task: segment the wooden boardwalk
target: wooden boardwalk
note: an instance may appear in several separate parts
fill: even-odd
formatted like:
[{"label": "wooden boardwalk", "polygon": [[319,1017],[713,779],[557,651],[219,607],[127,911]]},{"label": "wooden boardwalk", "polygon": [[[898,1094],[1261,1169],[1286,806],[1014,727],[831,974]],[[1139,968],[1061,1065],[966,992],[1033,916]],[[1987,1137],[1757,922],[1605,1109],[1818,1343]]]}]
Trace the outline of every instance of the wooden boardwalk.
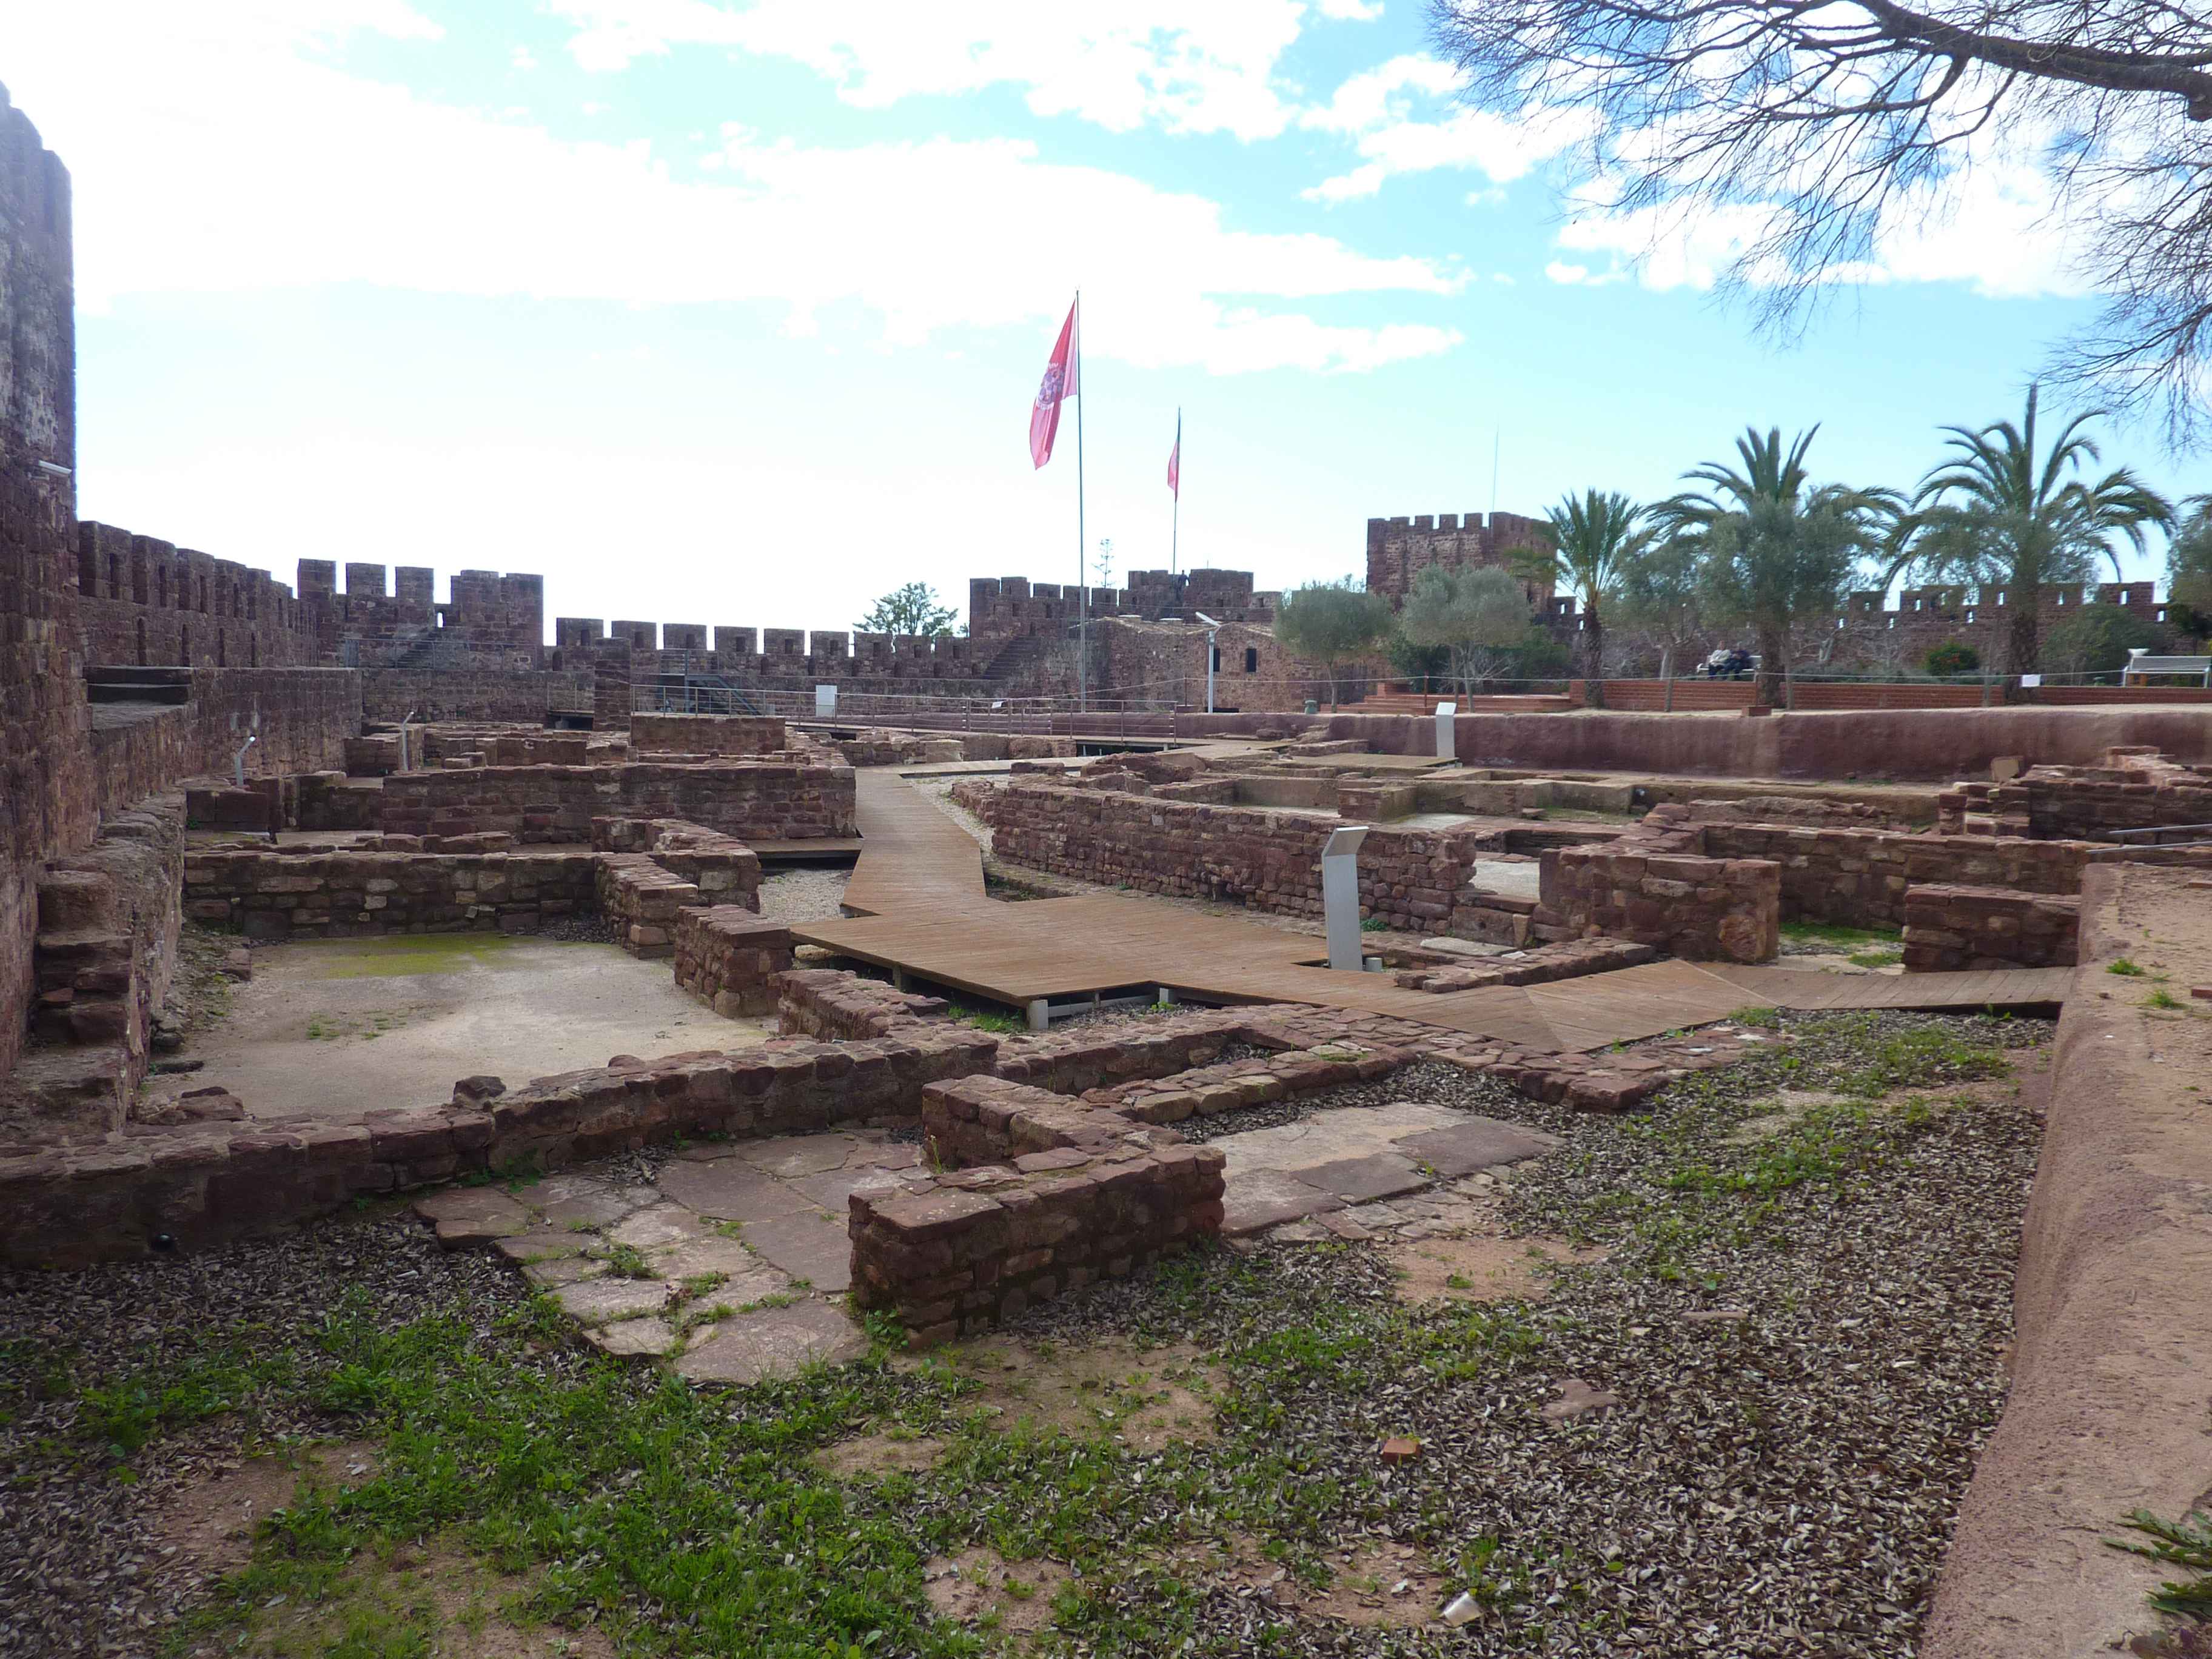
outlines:
[{"label": "wooden boardwalk", "polygon": [[1297,1002],[1401,1018],[1542,1050],[1589,1050],[1721,1019],[1749,1005],[1800,1009],[2045,1007],[2064,1000],[2070,969],[1904,975],[1840,975],[1782,968],[1670,961],[1530,988],[1492,987],[1439,995],[1400,988],[1388,977],[1328,971],[1323,940],[1238,918],[1178,912],[1157,902],[1103,894],[1007,903],[986,897],[978,845],[935,805],[887,769],[859,772],[859,818],[866,845],[844,897],[850,919],[794,927],[796,939],[1011,1007],[1164,988],[1198,1002]]}]

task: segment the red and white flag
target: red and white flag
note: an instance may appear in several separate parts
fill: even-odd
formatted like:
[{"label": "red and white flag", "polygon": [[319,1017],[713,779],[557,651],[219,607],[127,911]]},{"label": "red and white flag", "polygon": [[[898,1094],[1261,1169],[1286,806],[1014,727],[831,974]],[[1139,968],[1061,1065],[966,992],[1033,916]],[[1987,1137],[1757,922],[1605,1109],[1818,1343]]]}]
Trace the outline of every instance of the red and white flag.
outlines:
[{"label": "red and white flag", "polygon": [[1079,355],[1075,343],[1076,310],[1073,304],[1048,362],[1030,415],[1030,446],[1034,467],[1042,468],[1051,458],[1063,400],[1078,395]]},{"label": "red and white flag", "polygon": [[1169,459],[1167,469],[1167,482],[1173,495],[1179,501],[1180,434],[1181,419],[1179,411],[1175,441]]}]

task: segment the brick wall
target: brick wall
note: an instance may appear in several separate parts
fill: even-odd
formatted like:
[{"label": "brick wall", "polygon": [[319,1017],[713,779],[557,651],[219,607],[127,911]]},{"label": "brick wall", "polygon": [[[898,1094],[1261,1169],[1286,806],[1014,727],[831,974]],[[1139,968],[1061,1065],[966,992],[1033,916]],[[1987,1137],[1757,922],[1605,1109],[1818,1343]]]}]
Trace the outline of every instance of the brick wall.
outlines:
[{"label": "brick wall", "polygon": [[785,722],[781,719],[747,716],[633,713],[630,726],[631,752],[641,756],[652,753],[732,756],[757,756],[786,750],[790,747]]},{"label": "brick wall", "polygon": [[2077,957],[2080,896],[2027,894],[2012,890],[1929,883],[1907,889],[1904,904],[1904,964],[1908,972],[1951,971],[2075,965]]},{"label": "brick wall", "polygon": [[1651,842],[1624,838],[1615,844],[1548,850],[1541,854],[1540,917],[1573,937],[1597,934],[1650,945],[1684,958],[1759,963],[1776,955],[1782,911],[1781,872],[1772,861],[1665,851]]},{"label": "brick wall", "polygon": [[342,764],[347,743],[359,732],[359,675],[343,669],[179,670],[191,701],[179,708],[138,704],[96,704],[91,708],[91,748],[98,799],[103,811],[114,811],[191,775],[230,775],[234,755],[259,720],[258,738],[245,757],[247,775],[288,774],[330,769]]},{"label": "brick wall", "polygon": [[2118,746],[2107,750],[2098,767],[2035,766],[2008,783],[1966,782],[1939,797],[1939,828],[1948,836],[1975,830],[2039,839],[2101,840],[2116,831],[2212,824],[2212,769],[2179,765],[2149,746]]},{"label": "brick wall", "polygon": [[765,760],[718,765],[633,764],[619,767],[489,767],[396,775],[385,780],[383,828],[387,833],[445,836],[493,831],[508,833],[526,842],[587,842],[593,817],[608,816],[678,819],[744,839],[792,839],[849,836],[854,834],[854,784],[849,767]]},{"label": "brick wall", "polygon": [[596,910],[595,854],[589,853],[444,854],[346,851],[303,855],[265,851],[210,851],[188,854],[183,874],[186,915],[207,926],[238,930],[250,938],[340,937],[471,930],[532,931],[552,917]]},{"label": "brick wall", "polygon": [[76,570],[79,612],[89,662],[97,665],[264,667],[315,665],[320,659],[314,630],[291,588],[264,571],[106,524],[86,520],[79,525]]},{"label": "brick wall", "polygon": [[1217,1147],[1184,1144],[1172,1133],[1146,1127],[1109,1109],[1085,1106],[1021,1084],[980,1078],[924,1089],[924,1125],[961,1123],[977,1129],[983,1142],[1004,1146],[1009,1162],[940,1174],[929,1187],[897,1194],[855,1192],[848,1200],[856,1305],[891,1310],[906,1327],[910,1345],[923,1348],[984,1330],[1037,1303],[1117,1276],[1218,1233],[1224,1212],[1224,1155]]},{"label": "brick wall", "polygon": [[371,667],[362,671],[364,716],[370,720],[395,722],[402,720],[510,721],[541,725],[551,710],[591,710],[593,706],[593,683],[587,662],[583,671],[521,670],[502,667],[428,668]]},{"label": "brick wall", "polygon": [[1879,830],[1800,828],[1770,824],[1710,823],[1698,827],[1699,844],[1707,854],[1730,860],[1767,860],[1779,866],[1783,919],[1814,921],[1860,927],[1899,927],[1905,922],[1905,891],[1915,884],[1935,884],[2002,888],[2045,895],[2076,893],[2091,848],[2080,843],[2030,842],[1978,836],[1936,836]]},{"label": "brick wall", "polygon": [[[1401,602],[1421,569],[1433,564],[1452,568],[1504,566],[1510,552],[1544,545],[1542,522],[1510,513],[1493,513],[1487,520],[1479,513],[1368,520],[1366,525],[1366,586]],[[1522,581],[1523,590],[1537,616],[1551,609],[1552,583]]]},{"label": "brick wall", "polygon": [[957,1028],[890,1042],[832,1044],[781,1039],[734,1054],[704,1053],[540,1079],[510,1093],[498,1079],[471,1083],[449,1106],[373,1111],[355,1123],[301,1119],[204,1124],[119,1144],[54,1146],[0,1158],[0,1261],[16,1266],[66,1266],[146,1252],[159,1233],[192,1250],[232,1237],[276,1231],[362,1198],[526,1163],[548,1170],[681,1136],[798,1133],[854,1121],[912,1120],[924,1085],[989,1069],[997,1045],[988,1036]]},{"label": "brick wall", "polygon": [[766,1014],[778,1008],[780,989],[775,977],[793,967],[794,946],[787,925],[763,919],[753,908],[729,905],[684,909],[676,915],[673,934],[674,969],[677,986],[727,1017]]},{"label": "brick wall", "polygon": [[[1007,862],[1087,880],[1172,896],[1233,901],[1281,914],[1321,917],[1320,854],[1335,821],[1054,785],[1015,783],[998,787],[963,783],[954,793],[993,830],[994,855]],[[1395,830],[1384,827],[1369,835],[1358,855],[1362,915],[1381,918],[1395,929],[1437,931],[1449,923],[1455,898],[1471,878],[1483,832]]]}]

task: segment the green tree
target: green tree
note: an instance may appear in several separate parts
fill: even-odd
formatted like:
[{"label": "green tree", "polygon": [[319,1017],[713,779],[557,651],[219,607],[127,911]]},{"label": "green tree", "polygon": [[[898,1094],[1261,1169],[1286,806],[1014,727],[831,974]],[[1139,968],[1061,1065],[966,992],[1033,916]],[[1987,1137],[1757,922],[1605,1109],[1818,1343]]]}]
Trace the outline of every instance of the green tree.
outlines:
[{"label": "green tree", "polygon": [[914,580],[878,599],[866,614],[854,625],[857,631],[922,636],[951,636],[957,611],[940,603],[933,588],[922,582]]},{"label": "green tree", "polygon": [[1391,634],[1394,620],[1388,599],[1348,576],[1334,582],[1310,582],[1283,596],[1274,622],[1274,637],[1295,655],[1322,665],[1328,678],[1332,708],[1338,702],[1340,665],[1373,653]]},{"label": "green tree", "polygon": [[1644,509],[1622,493],[1588,489],[1547,509],[1552,547],[1525,553],[1515,562],[1526,575],[1578,593],[1583,618],[1584,676],[1602,696],[1604,622],[1630,573],[1654,542],[1655,530],[1644,521]]},{"label": "green tree", "polygon": [[2212,635],[2212,495],[2188,497],[2187,513],[2174,529],[2168,548],[2169,617],[2177,631],[2201,639]]},{"label": "green tree", "polygon": [[1624,572],[1615,605],[1615,617],[1657,647],[1677,672],[1703,654],[1711,636],[1697,540],[1690,538],[1673,537],[1655,540]]},{"label": "green tree", "polygon": [[1886,543],[1902,507],[1893,491],[1811,484],[1804,459],[1818,426],[1799,434],[1785,452],[1777,428],[1762,435],[1752,428],[1735,443],[1741,471],[1723,462],[1708,462],[1684,476],[1708,486],[1706,492],[1680,494],[1651,510],[1658,529],[1694,547],[1706,604],[1717,617],[1751,628],[1760,655],[1757,696],[1771,705],[1781,696],[1790,633],[1802,623],[1835,609],[1860,560]]},{"label": "green tree", "polygon": [[2118,605],[2100,603],[2085,605],[2051,628],[2044,652],[2052,672],[2062,673],[2101,673],[2117,670],[2125,665],[2132,648],[2151,648],[2156,642],[2156,629],[2145,619]]},{"label": "green tree", "polygon": [[1508,571],[1493,566],[1454,568],[1431,564],[1418,572],[1399,617],[1401,635],[1415,647],[1442,647],[1449,653],[1452,674],[1470,692],[1475,681],[1495,673],[1507,656],[1523,642],[1530,621],[1528,604],[1517,581]]},{"label": "green tree", "polygon": [[1978,651],[1971,645],[1959,640],[1948,640],[1937,644],[1926,653],[1923,663],[1925,672],[1931,676],[1942,678],[1974,672],[1981,666]]},{"label": "green tree", "polygon": [[1937,580],[1955,580],[2007,591],[2007,672],[2031,672],[2039,668],[2041,589],[2087,583],[2106,562],[2117,580],[2122,574],[2115,539],[2121,537],[2142,551],[2148,526],[2171,524],[2172,507],[2125,467],[2091,482],[2072,475],[2100,459],[2096,445],[2081,429],[2098,412],[2077,416],[2061,428],[2045,453],[2039,449],[2038,387],[2030,386],[2021,424],[2002,420],[1978,430],[1957,426],[1945,428],[1952,456],[1923,477],[1915,495],[1908,542],[1892,571],[1909,565]]}]

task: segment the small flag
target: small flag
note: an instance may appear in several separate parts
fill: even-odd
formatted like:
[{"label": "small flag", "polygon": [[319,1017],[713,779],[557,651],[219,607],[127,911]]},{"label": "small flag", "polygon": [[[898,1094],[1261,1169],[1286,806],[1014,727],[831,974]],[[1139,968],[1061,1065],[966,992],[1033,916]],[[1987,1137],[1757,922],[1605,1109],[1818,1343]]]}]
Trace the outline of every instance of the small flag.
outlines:
[{"label": "small flag", "polygon": [[1167,482],[1173,495],[1179,501],[1180,433],[1181,418],[1179,410],[1175,441],[1169,459],[1167,471]]},{"label": "small flag", "polygon": [[1034,467],[1042,468],[1051,458],[1063,400],[1079,394],[1078,380],[1079,360],[1074,338],[1077,313],[1073,305],[1050,357],[1030,415],[1030,446]]}]

